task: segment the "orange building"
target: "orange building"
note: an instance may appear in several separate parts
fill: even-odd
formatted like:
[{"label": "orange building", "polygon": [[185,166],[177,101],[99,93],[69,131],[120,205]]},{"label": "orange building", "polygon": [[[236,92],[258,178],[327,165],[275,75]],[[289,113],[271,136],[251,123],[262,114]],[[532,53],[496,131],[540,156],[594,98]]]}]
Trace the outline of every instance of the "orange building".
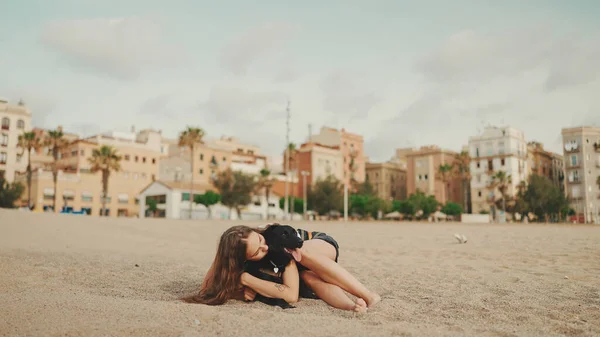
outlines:
[{"label": "orange building", "polygon": [[[306,179],[307,188],[318,181],[326,178],[330,175],[342,182],[345,180],[343,175],[344,169],[343,157],[342,153],[338,147],[332,147],[314,143],[303,143],[300,148],[296,151],[295,160],[297,164],[297,174],[293,176],[298,180],[298,189],[293,191],[293,195],[300,197],[303,195],[304,183]],[[302,175],[303,171],[306,176],[305,180]]]},{"label": "orange building", "polygon": [[406,199],[406,171],[400,163],[386,162],[384,163],[367,163],[366,167],[367,173],[367,180],[373,187],[374,191],[379,198],[385,200],[395,199],[396,200],[402,200]]},{"label": "orange building", "polygon": [[550,179],[554,185],[560,189],[564,194],[565,188],[564,161],[563,156],[555,153],[544,150],[543,144],[536,142],[530,142],[527,144],[528,160],[528,167],[530,171],[529,174],[533,174],[546,177]]},{"label": "orange building", "polygon": [[[122,158],[120,163],[121,169],[117,172],[111,172],[108,189],[107,208],[109,216],[133,216],[138,214],[137,194],[158,176],[159,161],[161,156],[161,139],[160,132],[149,130],[143,130],[138,133],[120,133],[116,132],[106,133],[83,139],[75,139],[61,149],[57,166],[59,170],[57,182],[56,201],[56,211],[62,210],[65,206],[76,211],[82,210],[91,215],[99,215],[101,211],[102,185],[100,172],[92,173],[89,161],[92,155],[92,151],[100,146],[107,145],[114,147]],[[51,210],[54,197],[54,187],[52,173],[48,166],[54,161],[43,149],[38,156],[38,164],[32,178],[32,201],[36,211]],[[21,173],[18,178],[22,183],[26,185],[26,173]],[[22,201],[27,202],[27,192],[22,196]]]},{"label": "orange building", "polygon": [[412,151],[403,150],[403,154],[405,155],[407,167],[406,183],[408,196],[419,190],[428,195],[433,195],[440,203],[445,204],[448,200],[463,205],[463,194],[461,190],[461,182],[459,178],[452,178],[446,185],[441,181],[438,174],[440,165],[453,163],[457,154],[456,152],[441,149],[437,146],[426,146]]},{"label": "orange building", "polygon": [[338,130],[334,128],[322,127],[319,134],[310,136],[309,142],[320,144],[327,147],[338,148],[341,152],[343,161],[342,182],[349,185],[353,177],[356,182],[361,183],[365,181],[366,172],[365,168],[366,162],[366,156],[364,150],[364,138],[360,135],[348,132],[344,129]]}]

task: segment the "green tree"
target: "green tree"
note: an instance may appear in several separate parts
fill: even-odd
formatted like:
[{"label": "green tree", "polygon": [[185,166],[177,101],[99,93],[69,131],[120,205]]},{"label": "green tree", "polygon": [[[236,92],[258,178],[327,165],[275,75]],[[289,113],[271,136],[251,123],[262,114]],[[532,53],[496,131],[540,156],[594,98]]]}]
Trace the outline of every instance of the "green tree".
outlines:
[{"label": "green tree", "polygon": [[461,205],[457,203],[451,202],[447,202],[444,206],[441,211],[444,213],[448,215],[454,216],[458,216],[462,214],[463,213],[463,209]]},{"label": "green tree", "polygon": [[392,210],[400,213],[412,219],[415,215],[417,211],[417,210],[414,204],[409,200],[394,200],[392,203]]},{"label": "green tree", "polygon": [[103,195],[102,200],[102,209],[103,215],[107,216],[106,202],[108,195],[108,188],[110,173],[120,171],[120,162],[122,158],[113,147],[104,145],[92,151],[92,155],[88,160],[91,165],[91,171],[95,173],[96,172],[101,171],[101,179]]},{"label": "green tree", "polygon": [[0,177],[0,208],[15,208],[15,201],[19,200],[24,190],[23,184],[18,183],[14,183],[10,184],[2,177]]},{"label": "green tree", "polygon": [[252,200],[252,194],[256,189],[256,182],[254,176],[245,174],[240,171],[233,171],[229,168],[218,173],[213,180],[213,184],[219,191],[223,205],[236,210],[239,219],[242,219],[241,214],[241,207],[249,204]]},{"label": "green tree", "polygon": [[363,183],[359,184],[357,189],[356,194],[370,196],[375,196],[376,194],[373,185],[367,180],[366,179]]},{"label": "green tree", "polygon": [[27,151],[28,161],[26,170],[27,176],[27,203],[28,207],[31,207],[31,196],[32,176],[31,153],[37,150],[42,147],[42,142],[35,132],[25,132],[18,137],[18,147],[22,149],[22,151]]},{"label": "green tree", "polygon": [[[191,167],[190,184],[190,190],[189,195],[192,196],[194,195],[193,190],[193,178],[195,173],[194,162],[194,156],[195,150],[198,145],[203,143],[203,139],[205,135],[205,133],[203,129],[195,127],[189,127],[180,133],[178,140],[178,146],[182,147],[186,147],[190,149],[190,163]],[[193,197],[190,197],[189,202],[189,215],[190,219],[192,218],[193,206]]]},{"label": "green tree", "polygon": [[157,210],[158,212],[157,201],[154,199],[148,199],[146,202],[147,207],[147,211],[151,213],[154,218],[156,215]]},{"label": "green tree", "polygon": [[211,209],[210,207],[220,202],[221,200],[221,195],[212,191],[208,191],[203,194],[199,195],[194,195],[194,203],[204,205],[207,209],[208,214],[208,218],[211,219],[212,217]]},{"label": "green tree", "polygon": [[354,194],[349,197],[349,211],[352,213],[357,214],[361,216],[370,216],[374,218],[378,215],[379,211],[385,212],[388,208],[386,203],[381,199],[373,195]]},{"label": "green tree", "polygon": [[341,182],[331,175],[324,179],[319,179],[310,190],[310,200],[314,206],[313,208],[318,214],[323,215],[334,210],[339,211],[343,209],[343,186]]},{"label": "green tree", "polygon": [[408,201],[414,205],[416,212],[421,211],[423,212],[421,219],[426,219],[433,213],[437,210],[438,205],[438,201],[436,200],[434,196],[427,195],[417,189],[417,192],[410,195]]},{"label": "green tree", "polygon": [[[303,199],[291,196],[289,196],[288,199],[288,205],[293,205],[294,209],[303,209],[304,205]],[[285,206],[285,197],[281,197],[279,200],[279,205],[280,209],[284,210]],[[308,202],[306,206],[309,206]]]},{"label": "green tree", "polygon": [[559,218],[563,218],[564,212],[569,212],[569,202],[560,189],[560,188],[554,185],[551,180],[544,176],[535,175],[531,175],[525,192],[518,194],[518,198],[522,199],[527,208],[528,211],[534,213],[538,219],[548,220],[551,215]]},{"label": "green tree", "polygon": [[59,168],[58,161],[60,156],[61,150],[67,146],[68,142],[64,137],[64,133],[60,127],[55,130],[48,131],[43,140],[43,145],[47,147],[49,151],[53,158],[53,162],[51,166],[52,170],[53,180],[54,193],[53,200],[53,211],[57,213],[56,206],[57,190],[58,172]]}]

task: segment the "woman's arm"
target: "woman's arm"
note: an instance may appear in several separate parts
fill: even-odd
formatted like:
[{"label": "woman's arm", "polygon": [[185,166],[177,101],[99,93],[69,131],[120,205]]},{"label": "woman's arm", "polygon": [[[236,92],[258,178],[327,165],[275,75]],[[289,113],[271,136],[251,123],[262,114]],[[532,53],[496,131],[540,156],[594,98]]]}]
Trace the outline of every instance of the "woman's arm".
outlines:
[{"label": "woman's arm", "polygon": [[242,285],[250,288],[262,295],[266,297],[282,299],[289,303],[294,303],[298,301],[299,293],[299,275],[296,263],[293,259],[286,267],[283,276],[283,284],[280,284],[260,279],[246,272],[242,273],[241,280]]}]

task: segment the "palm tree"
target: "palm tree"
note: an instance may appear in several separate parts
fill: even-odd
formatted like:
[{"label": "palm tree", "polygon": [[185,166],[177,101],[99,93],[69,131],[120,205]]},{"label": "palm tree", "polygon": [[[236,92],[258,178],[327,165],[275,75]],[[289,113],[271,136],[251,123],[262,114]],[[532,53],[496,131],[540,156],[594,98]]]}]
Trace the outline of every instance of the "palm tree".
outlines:
[{"label": "palm tree", "polygon": [[192,219],[193,203],[194,199],[193,192],[193,187],[194,165],[194,151],[197,145],[203,143],[203,138],[205,134],[204,130],[200,128],[196,128],[187,126],[187,129],[180,133],[179,138],[178,145],[181,147],[188,147],[190,150],[190,159],[191,169],[190,182],[189,205],[189,218]]},{"label": "palm tree", "polygon": [[273,186],[275,182],[275,180],[274,179],[270,177],[271,171],[266,168],[265,168],[260,171],[259,181],[258,179],[257,189],[259,190],[263,188],[264,188],[265,192],[266,201],[267,201],[266,217],[268,220],[269,216],[269,201],[270,191]]},{"label": "palm tree", "polygon": [[500,192],[502,196],[503,206],[503,211],[506,212],[506,196],[508,187],[512,184],[512,179],[511,175],[509,175],[504,171],[498,171],[492,176],[492,180],[494,183],[494,187],[498,189]]},{"label": "palm tree", "polygon": [[102,183],[102,214],[107,215],[106,206],[106,202],[108,194],[108,184],[111,171],[120,172],[120,162],[122,157],[117,154],[117,150],[110,146],[105,145],[92,151],[92,155],[88,160],[91,165],[91,171],[95,173],[99,171],[102,173],[101,179]]},{"label": "palm tree", "polygon": [[49,151],[52,155],[53,159],[52,170],[54,191],[53,202],[53,211],[56,212],[57,185],[58,171],[58,163],[60,151],[69,143],[65,138],[61,128],[60,127],[55,130],[51,130],[47,133],[43,142],[43,145],[48,147]]},{"label": "palm tree", "polygon": [[468,194],[469,183],[471,179],[470,168],[470,157],[468,151],[463,151],[458,155],[454,159],[453,165],[456,171],[456,176],[460,178],[462,181],[464,205],[464,209],[468,210],[469,201]]},{"label": "palm tree", "polygon": [[441,181],[444,185],[446,194],[446,203],[448,202],[450,198],[449,191],[449,181],[453,178],[454,174],[454,169],[453,165],[449,164],[442,164],[438,167],[437,178],[437,179]]},{"label": "palm tree", "polygon": [[31,207],[31,194],[32,176],[31,155],[32,151],[38,150],[42,146],[41,140],[36,134],[35,132],[25,132],[18,137],[18,146],[23,151],[27,150],[28,154],[28,162],[26,170],[27,174],[27,188],[28,194],[27,204],[30,209]]}]

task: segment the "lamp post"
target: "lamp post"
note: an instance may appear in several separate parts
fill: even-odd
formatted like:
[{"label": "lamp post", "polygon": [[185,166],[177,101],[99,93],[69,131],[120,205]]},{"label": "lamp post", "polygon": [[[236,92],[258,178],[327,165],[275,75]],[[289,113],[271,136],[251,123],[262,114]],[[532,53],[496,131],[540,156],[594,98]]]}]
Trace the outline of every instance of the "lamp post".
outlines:
[{"label": "lamp post", "polygon": [[307,187],[306,182],[307,176],[311,175],[310,174],[310,172],[302,170],[301,173],[303,180],[303,214],[305,221],[307,218]]}]

